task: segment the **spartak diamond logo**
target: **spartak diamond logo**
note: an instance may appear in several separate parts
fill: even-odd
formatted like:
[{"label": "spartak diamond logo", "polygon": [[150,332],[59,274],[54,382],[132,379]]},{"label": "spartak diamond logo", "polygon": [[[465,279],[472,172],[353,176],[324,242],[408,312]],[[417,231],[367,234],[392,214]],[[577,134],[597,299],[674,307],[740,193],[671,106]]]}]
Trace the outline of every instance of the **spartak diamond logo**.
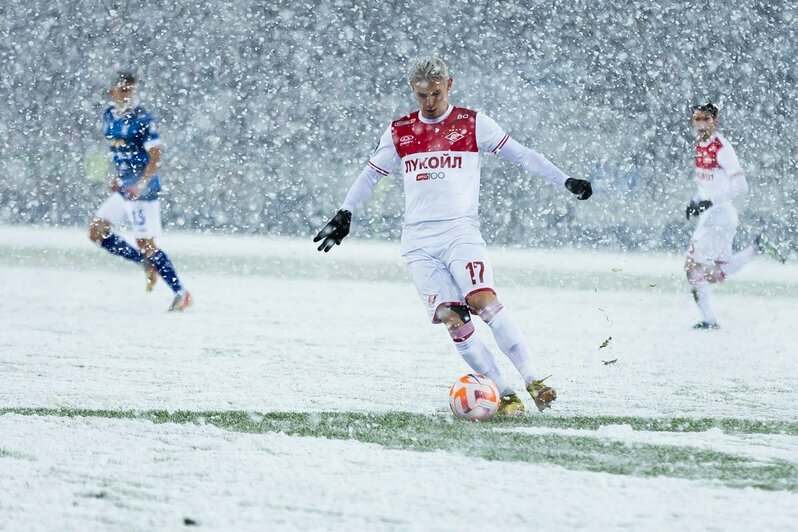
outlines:
[{"label": "spartak diamond logo", "polygon": [[448,140],[453,143],[458,141],[464,138],[466,136],[456,131],[453,131],[444,137]]}]

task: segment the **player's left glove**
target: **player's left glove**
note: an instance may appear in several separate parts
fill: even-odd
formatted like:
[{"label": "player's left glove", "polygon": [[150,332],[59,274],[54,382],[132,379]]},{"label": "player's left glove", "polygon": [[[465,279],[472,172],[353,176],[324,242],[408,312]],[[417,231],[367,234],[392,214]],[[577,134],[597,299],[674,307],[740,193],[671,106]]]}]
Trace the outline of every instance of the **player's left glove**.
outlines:
[{"label": "player's left glove", "polygon": [[703,200],[699,202],[691,201],[687,207],[685,213],[688,220],[693,217],[698,217],[702,213],[711,207],[714,204],[709,200]]},{"label": "player's left glove", "polygon": [[327,252],[335,245],[340,245],[343,238],[349,235],[352,213],[343,209],[338,211],[334,217],[325,225],[314,238],[312,242],[316,242],[323,240],[317,250]]},{"label": "player's left glove", "polygon": [[586,180],[573,178],[567,178],[564,184],[566,189],[577,196],[578,200],[587,200],[592,194],[592,186],[590,182]]}]

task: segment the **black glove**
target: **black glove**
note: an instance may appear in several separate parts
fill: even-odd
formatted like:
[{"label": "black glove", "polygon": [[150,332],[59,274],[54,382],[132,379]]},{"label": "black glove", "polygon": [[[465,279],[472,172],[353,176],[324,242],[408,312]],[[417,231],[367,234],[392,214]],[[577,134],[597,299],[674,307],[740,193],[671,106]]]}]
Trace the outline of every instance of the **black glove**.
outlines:
[{"label": "black glove", "polygon": [[592,186],[589,181],[575,178],[567,178],[564,184],[566,189],[577,196],[578,200],[586,200],[592,196]]},{"label": "black glove", "polygon": [[687,207],[685,213],[688,220],[693,217],[696,217],[708,209],[714,204],[709,200],[703,200],[699,202],[691,201]]},{"label": "black glove", "polygon": [[338,211],[334,217],[320,230],[313,240],[314,243],[324,239],[317,250],[327,252],[335,245],[340,245],[343,238],[349,235],[352,213],[343,209]]}]

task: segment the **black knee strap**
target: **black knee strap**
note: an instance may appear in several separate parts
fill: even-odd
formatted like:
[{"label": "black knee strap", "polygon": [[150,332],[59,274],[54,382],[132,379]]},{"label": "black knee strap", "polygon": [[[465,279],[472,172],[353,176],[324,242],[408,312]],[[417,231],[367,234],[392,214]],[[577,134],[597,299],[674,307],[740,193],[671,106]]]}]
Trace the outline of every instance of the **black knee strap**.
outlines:
[{"label": "black knee strap", "polygon": [[464,323],[468,323],[471,319],[470,313],[468,308],[464,305],[454,304],[456,305],[447,305],[448,308],[459,316]]}]

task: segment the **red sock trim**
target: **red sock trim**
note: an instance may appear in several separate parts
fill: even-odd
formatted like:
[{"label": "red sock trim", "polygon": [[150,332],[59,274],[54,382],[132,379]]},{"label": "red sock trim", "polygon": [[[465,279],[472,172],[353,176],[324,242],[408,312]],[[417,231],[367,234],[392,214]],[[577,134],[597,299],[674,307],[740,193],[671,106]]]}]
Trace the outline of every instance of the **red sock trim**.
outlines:
[{"label": "red sock trim", "polygon": [[471,337],[475,331],[474,327],[473,322],[470,321],[454,330],[450,330],[449,333],[455,343],[459,343],[464,341]]},{"label": "red sock trim", "polygon": [[504,308],[497,298],[483,308],[478,314],[483,320],[487,324]]}]

